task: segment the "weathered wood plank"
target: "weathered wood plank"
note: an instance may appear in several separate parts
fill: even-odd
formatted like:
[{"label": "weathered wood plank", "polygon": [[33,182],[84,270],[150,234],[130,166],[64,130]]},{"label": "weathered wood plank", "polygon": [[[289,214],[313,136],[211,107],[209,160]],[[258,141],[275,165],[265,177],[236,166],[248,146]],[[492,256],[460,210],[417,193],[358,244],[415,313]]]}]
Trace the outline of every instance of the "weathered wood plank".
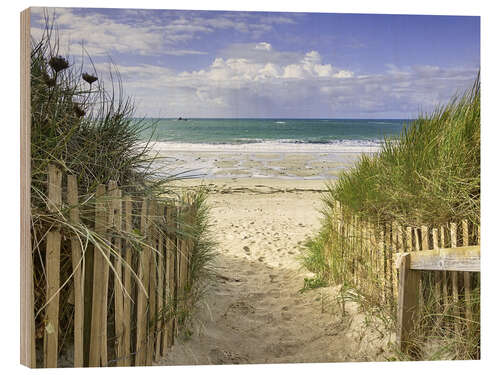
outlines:
[{"label": "weathered wood plank", "polygon": [[412,236],[413,231],[411,227],[406,227],[406,252],[410,252],[414,251],[413,245]]},{"label": "weathered wood plank", "polygon": [[149,285],[150,283],[149,292],[149,325],[148,323],[149,330],[147,338],[148,342],[147,350],[146,365],[151,366],[155,352],[154,346],[156,339],[157,303],[156,296],[157,298],[157,245],[158,233],[156,225],[157,211],[157,201],[151,201],[151,209],[149,218],[150,220],[150,244],[154,250],[151,250],[150,257],[150,267],[149,278],[150,276]]},{"label": "weathered wood plank", "polygon": [[[468,322],[472,321],[471,299],[470,282],[470,272],[464,272],[464,288],[465,310],[465,315]],[[462,230],[463,246],[469,246],[469,224],[467,220],[462,220]]]},{"label": "weathered wood plank", "polygon": [[114,195],[118,189],[116,181],[110,181],[108,184],[108,196],[106,200],[107,222],[105,232],[105,236],[108,246],[103,247],[102,251],[103,259],[102,272],[103,272],[101,288],[102,288],[102,311],[101,320],[102,318],[101,327],[101,366],[108,366],[108,298],[109,276],[111,257],[111,248],[113,245],[112,229],[115,221],[115,214],[113,205]]},{"label": "weathered wood plank", "polygon": [[422,243],[422,247],[421,249],[425,251],[430,249],[429,232],[428,228],[427,226],[423,226],[421,227]]},{"label": "weathered wood plank", "polygon": [[391,260],[392,279],[392,283],[393,299],[397,304],[398,298],[398,279],[397,266],[394,260],[396,254],[400,251],[398,245],[398,227],[397,223],[393,222],[392,225],[392,238],[391,242],[393,250],[392,252],[390,262]]},{"label": "weathered wood plank", "polygon": [[[176,283],[177,283],[176,272],[176,255],[177,251],[176,244],[177,246],[176,233],[176,207],[167,207],[166,215],[167,217],[167,223],[169,230],[166,245],[167,257],[166,262],[166,268],[168,271],[168,286],[169,296],[168,294],[169,310],[170,314],[175,313],[176,293],[177,288]],[[174,339],[175,319],[170,315],[167,325],[168,335],[167,348],[172,347]]]},{"label": "weathered wood plank", "polygon": [[[84,323],[84,278],[82,274],[83,262],[83,255],[81,243],[76,234],[71,236],[72,259],[74,294],[74,367],[83,367],[84,363],[83,358],[84,350],[83,345]],[[72,224],[76,226],[80,224],[80,218],[78,202],[78,196],[77,177],[70,174],[67,178],[67,199],[70,206],[70,220]]]},{"label": "weathered wood plank", "polygon": [[377,248],[378,250],[378,273],[382,279],[381,280],[381,291],[380,296],[384,304],[386,300],[387,284],[387,277],[386,270],[387,272],[386,258],[385,235],[385,226],[382,226],[379,231],[379,239]]},{"label": "weathered wood plank", "polygon": [[[441,296],[442,284],[442,273],[437,271],[435,276],[436,280],[434,287],[434,292],[437,304],[440,305]],[[439,249],[439,238],[438,229],[433,227],[432,232],[432,249],[435,250]]]},{"label": "weathered wood plank", "polygon": [[131,323],[125,320],[124,307],[124,299],[126,299],[123,282],[122,283],[123,267],[122,241],[121,236],[123,222],[122,211],[122,191],[116,188],[112,193],[113,198],[112,205],[114,217],[113,226],[116,235],[113,240],[114,249],[116,253],[114,257],[114,266],[115,270],[114,279],[114,294],[115,316],[115,347],[117,358],[117,366],[121,367],[127,365],[126,360],[126,354],[125,339],[124,335],[125,331],[125,326]]},{"label": "weathered wood plank", "polygon": [[158,253],[157,258],[158,278],[156,291],[157,295],[156,299],[157,313],[156,333],[155,356],[155,360],[159,360],[161,353],[162,336],[164,335],[164,331],[165,322],[162,316],[165,308],[165,271],[164,264],[165,266],[164,239],[161,224],[162,224],[164,208],[161,203],[157,203],[157,222],[159,226],[157,231],[158,239],[157,246]]},{"label": "weathered wood plank", "polygon": [[[144,288],[144,290],[138,286],[137,305],[136,353],[135,360],[135,366],[143,366],[146,364],[147,344],[147,329],[148,325],[147,310],[146,311],[148,296],[145,291],[149,291],[149,280],[150,250],[149,246],[145,244],[142,249],[139,259],[139,280]],[[147,241],[149,229],[148,214],[148,209],[149,203],[147,199],[144,199],[141,209],[141,233],[144,238],[144,241]]]},{"label": "weathered wood plank", "polygon": [[410,269],[411,258],[415,253],[406,253],[400,256],[399,275],[400,275],[398,309],[397,314],[398,320],[397,333],[396,331],[399,349],[403,352],[407,353],[412,351],[411,336],[414,329],[415,317],[417,309],[417,285],[418,283],[417,272]]},{"label": "weathered wood plank", "polygon": [[422,251],[420,252],[412,252],[411,265],[411,269],[416,270],[441,271],[459,271],[480,272],[480,246],[468,246],[463,247]]},{"label": "weathered wood plank", "polygon": [[[46,296],[47,300],[45,310],[44,350],[44,368],[53,368],[57,367],[58,351],[59,313],[60,264],[61,233],[59,227],[54,227],[47,233],[46,244],[46,273],[47,281]],[[62,172],[56,167],[50,164],[48,176],[48,201],[47,203],[49,212],[56,214],[60,210],[62,202]]]},{"label": "weathered wood plank", "polygon": [[20,64],[21,85],[20,90],[21,97],[20,126],[20,252],[20,359],[21,364],[36,369],[35,321],[34,308],[33,253],[31,238],[31,149],[31,64],[30,7],[21,12],[20,21]]},{"label": "weathered wood plank", "polygon": [[[444,309],[446,313],[449,307],[449,301],[448,280],[448,272],[443,270],[442,275],[442,298]],[[446,228],[442,225],[440,229],[441,241],[441,248],[447,248]]]},{"label": "weathered wood plank", "polygon": [[[452,286],[452,294],[454,305],[453,303],[454,314],[457,315],[459,314],[458,307],[459,298],[458,285],[458,274],[455,270],[451,272]],[[458,240],[457,235],[457,223],[450,223],[450,242],[452,248],[456,248]],[[455,327],[458,328],[458,323],[459,322],[455,321]]]},{"label": "weathered wood plank", "polygon": [[[132,257],[132,249],[129,242],[125,242],[125,262],[126,264],[123,271],[123,282],[125,290],[128,295],[124,296],[123,306],[124,336],[124,354],[125,358],[124,362],[124,366],[131,366],[131,328],[132,324],[131,315],[131,298],[132,294],[131,279]],[[131,197],[127,195],[124,198],[124,208],[125,212],[124,217],[124,228],[126,233],[130,234],[133,232],[132,221],[132,202]]]},{"label": "weathered wood plank", "polygon": [[[103,253],[105,249],[99,249],[95,246],[94,251],[92,303],[92,311],[89,354],[89,367],[99,367],[101,364],[101,348],[103,340],[102,320],[103,310],[107,310],[104,304],[104,265],[105,261]],[[105,185],[98,185],[96,192],[95,217],[95,232],[102,237],[105,237],[106,227],[106,204],[103,198],[106,193],[106,189]]]}]

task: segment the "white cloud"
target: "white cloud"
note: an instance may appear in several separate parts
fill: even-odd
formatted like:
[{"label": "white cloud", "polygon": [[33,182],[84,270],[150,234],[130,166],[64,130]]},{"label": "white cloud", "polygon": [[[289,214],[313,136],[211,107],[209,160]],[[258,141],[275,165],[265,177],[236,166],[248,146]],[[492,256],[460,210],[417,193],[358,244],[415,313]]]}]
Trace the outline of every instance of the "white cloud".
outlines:
[{"label": "white cloud", "polygon": [[[141,22],[131,23],[119,17],[111,19],[101,14],[78,14],[68,9],[58,8],[56,21],[61,31],[61,48],[69,46],[70,52],[79,55],[81,51],[80,41],[85,41],[85,46],[90,55],[104,55],[112,51],[124,52],[131,51],[137,54],[182,55],[200,55],[206,52],[187,48],[181,43],[218,30],[246,33],[255,37],[254,42],[234,44],[225,47],[210,64],[202,69],[179,72],[166,68],[163,64],[117,65],[126,93],[132,95],[137,103],[139,115],[160,116],[243,116],[330,117],[413,116],[422,111],[430,111],[436,104],[444,103],[457,91],[468,87],[477,73],[475,69],[441,67],[424,65],[409,67],[388,65],[386,71],[375,74],[360,74],[324,61],[320,53],[314,49],[304,53],[279,50],[261,36],[275,24],[294,22],[292,17],[249,15],[230,17],[223,12],[211,17],[202,17],[195,12],[176,16],[164,26],[144,14]],[[108,71],[109,65],[100,63],[95,65],[100,74]],[[31,31],[35,37],[40,37],[42,29],[35,24]],[[137,18],[137,14],[133,12],[127,16]]]},{"label": "white cloud", "polygon": [[[123,74],[123,81],[128,92],[139,99],[141,114],[169,116],[250,116],[319,117],[410,117],[433,109],[436,105],[446,103],[455,92],[466,89],[472,82],[477,72],[473,69],[451,69],[420,67],[389,69],[382,73],[359,76],[348,70],[341,70],[327,64],[322,64],[317,54],[307,54],[299,63],[284,65],[272,63],[258,63],[242,58],[227,59],[217,58],[206,69],[178,73],[162,68],[144,65],[139,67],[117,67]],[[162,114],[157,114],[160,107]]]},{"label": "white cloud", "polygon": [[259,42],[255,47],[256,50],[264,50],[269,51],[273,48],[272,47],[270,43],[263,42]]},{"label": "white cloud", "polygon": [[[31,13],[36,17],[42,17],[45,11],[50,16],[55,15],[54,20],[59,30],[61,46],[70,54],[81,54],[81,45],[83,41],[87,51],[91,56],[106,55],[112,52],[126,52],[133,51],[138,54],[147,55],[157,55],[168,54],[172,55],[205,54],[206,52],[172,47],[196,38],[204,34],[209,34],[219,30],[233,30],[240,33],[246,33],[256,37],[272,30],[273,24],[294,23],[293,19],[285,16],[275,17],[259,17],[250,13],[222,13],[200,12],[194,12],[164,11],[160,13],[156,13],[146,10],[123,10],[114,14],[113,18],[108,17],[105,13],[93,12],[89,9],[84,13],[79,13],[70,8],[48,8],[34,7]],[[32,35],[37,38],[41,37],[43,30],[43,19],[32,24]],[[169,16],[167,22],[163,16]],[[262,48],[266,49],[266,44],[262,44]],[[261,22],[263,18],[267,22]]]}]

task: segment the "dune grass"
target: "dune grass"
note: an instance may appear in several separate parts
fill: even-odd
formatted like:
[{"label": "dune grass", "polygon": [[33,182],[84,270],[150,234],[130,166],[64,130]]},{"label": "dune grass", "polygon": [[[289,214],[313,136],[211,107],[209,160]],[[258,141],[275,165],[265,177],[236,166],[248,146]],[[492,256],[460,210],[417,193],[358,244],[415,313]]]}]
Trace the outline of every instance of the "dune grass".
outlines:
[{"label": "dune grass", "polygon": [[[352,270],[346,263],[346,254],[359,253],[354,250],[359,244],[359,238],[348,237],[333,226],[336,202],[341,202],[344,220],[352,215],[381,228],[384,223],[399,223],[404,226],[418,228],[423,225],[431,227],[447,226],[449,222],[460,222],[467,219],[476,229],[480,224],[480,85],[478,76],[472,87],[462,95],[453,97],[447,105],[438,107],[434,112],[422,115],[406,125],[399,138],[385,140],[379,153],[371,156],[363,155],[351,169],[344,171],[336,182],[327,184],[327,193],[323,194],[322,225],[319,233],[305,244],[302,255],[302,262],[305,267],[316,274],[316,283],[306,282],[305,286],[323,285],[321,281],[342,284],[344,290],[355,290],[351,293],[365,310],[384,322],[389,329],[394,328],[396,322],[395,301],[383,301],[370,295],[370,289],[380,289],[380,276],[362,259],[358,260],[363,266],[364,284],[370,287],[362,289],[354,283]],[[454,306],[453,302],[440,300],[426,289],[426,299],[418,326],[423,328],[415,333],[415,341],[425,349],[420,359],[478,359],[480,355],[479,334],[479,278],[474,276],[475,289],[472,294],[473,320],[468,322],[450,323],[457,320],[457,311],[464,311],[464,306]],[[431,328],[429,322],[436,320],[436,306],[446,306],[448,310],[439,312],[451,322]],[[434,284],[436,276],[429,273],[423,277],[429,286]],[[402,353],[396,353],[396,359],[409,359]]]},{"label": "dune grass", "polygon": [[431,114],[422,116],[407,124],[400,137],[394,140],[387,139],[379,153],[372,157],[363,155],[355,167],[340,175],[336,185],[330,185],[327,200],[339,200],[346,207],[363,217],[385,221],[397,221],[408,226],[429,225],[441,225],[453,220],[458,221],[466,219],[478,226],[480,219],[480,85],[478,76],[472,88],[460,96],[454,97],[447,105],[439,107]]},{"label": "dune grass", "polygon": [[[126,96],[122,87],[119,73],[112,65],[105,80],[94,68],[91,60],[82,56],[91,70],[83,70],[83,63],[78,63],[60,55],[57,32],[47,16],[45,31],[40,40],[32,40],[31,55],[31,218],[36,326],[38,339],[43,338],[43,309],[47,300],[45,284],[45,234],[53,227],[60,228],[63,240],[61,248],[60,331],[60,352],[64,354],[66,345],[71,344],[73,307],[71,302],[73,277],[70,238],[75,235],[82,245],[84,255],[89,249],[119,258],[123,265],[130,269],[108,238],[103,237],[93,230],[96,206],[95,193],[97,185],[116,181],[123,194],[131,197],[134,205],[139,204],[144,198],[173,205],[188,203],[185,196],[173,194],[167,185],[177,176],[157,177],[151,165],[156,159],[151,150],[150,144],[142,139],[143,132],[154,134],[154,125],[134,117],[135,108],[132,98]],[[191,304],[188,311],[183,312],[186,325],[201,294],[202,280],[209,275],[214,246],[208,231],[206,196],[201,191],[194,194],[189,203],[193,205],[195,220],[188,223],[186,218],[181,216],[176,227],[180,235],[190,238],[194,246],[191,262],[189,300]],[[70,220],[69,207],[65,205],[55,213],[48,210],[47,185],[48,168],[51,164],[57,166],[66,175],[71,174],[77,176],[80,215],[81,223],[75,224]],[[137,253],[147,245],[142,234],[136,231],[129,233],[124,229],[114,231],[113,237],[129,244]],[[166,234],[172,229],[163,220],[154,223],[157,230]],[[138,288],[142,287],[139,277],[131,270]],[[109,258],[110,272],[115,272],[112,258]],[[132,219],[138,228],[139,216],[135,214]],[[83,256],[79,263],[85,264]]]}]

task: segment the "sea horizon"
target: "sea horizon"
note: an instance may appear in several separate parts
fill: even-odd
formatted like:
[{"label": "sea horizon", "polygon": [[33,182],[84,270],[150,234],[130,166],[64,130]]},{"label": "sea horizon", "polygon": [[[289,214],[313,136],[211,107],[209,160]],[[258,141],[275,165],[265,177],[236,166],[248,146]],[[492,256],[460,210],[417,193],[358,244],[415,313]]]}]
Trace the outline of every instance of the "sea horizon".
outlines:
[{"label": "sea horizon", "polygon": [[[378,148],[386,138],[395,138],[399,136],[404,127],[408,124],[408,120],[392,119],[312,119],[280,118],[267,118],[158,118],[143,119],[144,124],[149,125],[141,134],[144,141],[149,140],[157,144],[161,148],[166,147],[179,150],[216,151],[246,151],[265,152],[269,151],[296,152],[373,152],[373,147]],[[206,147],[210,145],[217,147]]]}]

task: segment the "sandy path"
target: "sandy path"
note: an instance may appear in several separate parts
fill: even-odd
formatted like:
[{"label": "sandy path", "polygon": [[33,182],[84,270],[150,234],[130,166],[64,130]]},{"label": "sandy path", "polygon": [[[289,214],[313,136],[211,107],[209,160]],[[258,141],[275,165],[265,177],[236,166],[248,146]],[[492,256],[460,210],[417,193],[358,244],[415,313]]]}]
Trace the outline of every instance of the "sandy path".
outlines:
[{"label": "sandy path", "polygon": [[[195,331],[189,340],[178,340],[170,352],[157,365],[216,364],[243,363],[280,363],[358,361],[377,359],[379,353],[363,344],[364,329],[360,329],[362,317],[357,314],[354,306],[347,307],[351,313],[343,317],[339,304],[335,302],[338,289],[331,287],[299,292],[303,285],[304,277],[313,276],[301,268],[298,258],[300,243],[319,228],[320,193],[306,190],[323,189],[322,181],[256,180],[228,180],[211,180],[213,191],[209,197],[215,225],[213,229],[219,242],[216,278],[205,299],[206,306],[196,314]],[[283,190],[297,187],[300,191],[269,193],[277,189]]]}]

